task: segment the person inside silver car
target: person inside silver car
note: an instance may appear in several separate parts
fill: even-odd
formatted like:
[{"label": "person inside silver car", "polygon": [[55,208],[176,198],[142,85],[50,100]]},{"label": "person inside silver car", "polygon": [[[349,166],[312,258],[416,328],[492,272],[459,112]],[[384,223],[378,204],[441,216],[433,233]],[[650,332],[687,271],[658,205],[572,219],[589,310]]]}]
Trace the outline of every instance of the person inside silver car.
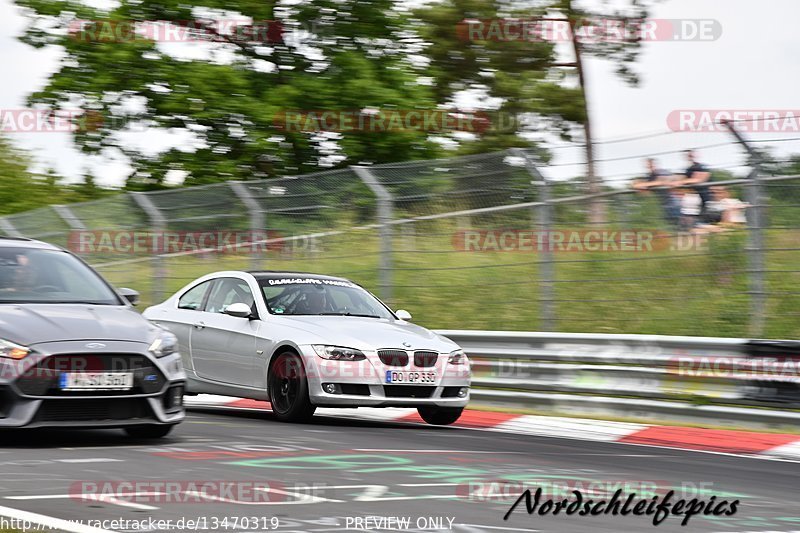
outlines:
[{"label": "person inside silver car", "polygon": [[309,286],[304,288],[303,292],[298,301],[294,309],[294,314],[304,314],[313,315],[325,313],[332,311],[332,309],[328,302],[327,296],[327,292],[324,287],[318,286]]},{"label": "person inside silver car", "polygon": [[16,253],[6,254],[0,259],[0,290],[11,292],[31,292],[37,285],[37,273],[31,263],[29,256],[23,253],[14,252]]}]

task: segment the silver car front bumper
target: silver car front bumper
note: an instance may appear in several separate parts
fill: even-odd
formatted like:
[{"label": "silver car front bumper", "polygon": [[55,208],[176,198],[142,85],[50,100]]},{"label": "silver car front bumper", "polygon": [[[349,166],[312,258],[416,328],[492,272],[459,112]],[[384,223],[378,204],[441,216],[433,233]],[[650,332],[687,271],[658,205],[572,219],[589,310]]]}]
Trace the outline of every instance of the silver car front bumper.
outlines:
[{"label": "silver car front bumper", "polygon": [[[408,407],[431,406],[460,408],[466,406],[469,401],[469,389],[471,381],[470,364],[452,365],[447,364],[447,354],[440,354],[437,363],[434,367],[424,368],[415,367],[412,363],[402,368],[383,365],[376,352],[364,352],[368,359],[360,361],[334,361],[320,358],[310,346],[302,346],[301,350],[308,382],[310,403],[318,406],[341,407]],[[387,384],[385,377],[387,371],[416,372],[435,372],[436,378],[433,382],[416,384]],[[323,388],[323,384],[334,384],[343,389],[343,393],[328,393]],[[457,391],[467,389],[466,395],[458,396]],[[347,394],[348,390],[357,389],[358,394]]]},{"label": "silver car front bumper", "polygon": [[[104,341],[105,349],[88,353],[83,342],[55,342],[34,346],[34,353],[20,361],[0,360],[0,428],[31,427],[63,427],[100,428],[142,425],[170,425],[180,423],[185,417],[182,401],[186,378],[181,362],[180,355],[176,353],[159,359],[149,354],[145,344],[120,341]],[[145,391],[141,386],[129,391],[103,391],[71,392],[58,390],[55,381],[62,372],[69,371],[68,365],[61,367],[49,363],[57,358],[82,358],[90,362],[88,370],[100,370],[91,366],[96,365],[106,370],[122,371],[124,365],[108,366],[121,361],[130,361],[134,358],[147,363],[146,369],[136,369],[137,379],[145,374],[156,377]]]}]

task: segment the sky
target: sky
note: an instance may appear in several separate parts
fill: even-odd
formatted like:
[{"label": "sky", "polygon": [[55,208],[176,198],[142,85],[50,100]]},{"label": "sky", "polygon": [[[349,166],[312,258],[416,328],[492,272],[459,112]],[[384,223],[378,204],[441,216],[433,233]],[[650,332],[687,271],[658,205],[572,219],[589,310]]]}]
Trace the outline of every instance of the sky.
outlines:
[{"label": "sky", "polygon": [[[586,72],[594,135],[600,142],[670,131],[667,118],[679,110],[793,110],[800,115],[797,92],[800,40],[797,36],[796,22],[800,13],[800,4],[792,0],[763,0],[755,10],[752,0],[663,0],[652,10],[651,19],[716,20],[723,33],[714,41],[646,42],[636,66],[643,82],[636,88],[628,86],[614,74],[612,66],[607,61],[591,59],[587,61]],[[724,168],[740,174],[746,172],[746,158],[741,147],[731,142],[731,134],[720,132],[680,132],[662,136],[599,145],[596,156],[601,160],[627,158],[623,160],[598,163],[599,174],[610,180],[623,180],[643,171],[642,155],[675,152],[657,156],[661,166],[676,172],[686,166],[681,150],[700,146],[700,160],[716,168]],[[16,39],[24,31],[26,20],[10,0],[0,0],[0,55],[4,73],[0,89],[0,109],[18,109],[25,106],[25,96],[44,86],[48,76],[57,68],[62,52],[53,48],[37,50]],[[68,133],[11,133],[10,137],[15,144],[30,151],[39,168],[52,168],[72,181],[76,179],[89,168],[104,186],[120,186],[130,169],[124,160],[107,157],[89,158],[74,148]],[[557,178],[581,175],[582,152],[579,148],[563,145],[555,147],[553,165],[544,169],[545,176]],[[800,132],[783,131],[767,133],[746,132],[747,137],[756,140],[779,140],[757,145],[772,148],[778,157],[800,152],[800,141],[786,140],[800,137]],[[151,150],[175,141],[168,135],[153,135],[148,133],[132,140]],[[728,143],[720,147],[709,146]]]}]

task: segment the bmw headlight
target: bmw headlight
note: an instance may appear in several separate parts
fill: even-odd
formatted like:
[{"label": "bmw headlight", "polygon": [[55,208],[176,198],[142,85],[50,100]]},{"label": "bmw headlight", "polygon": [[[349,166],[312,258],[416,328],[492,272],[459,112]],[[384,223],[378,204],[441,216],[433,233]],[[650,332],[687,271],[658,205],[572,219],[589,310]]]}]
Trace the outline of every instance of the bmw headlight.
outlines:
[{"label": "bmw headlight", "polygon": [[460,349],[450,352],[448,359],[448,364],[459,365],[463,364],[467,364],[467,357],[464,351]]},{"label": "bmw headlight", "polygon": [[312,347],[318,356],[324,359],[332,360],[353,361],[358,361],[366,359],[365,354],[359,350],[348,348],[335,346],[321,345],[313,345]]},{"label": "bmw headlight", "polygon": [[151,344],[148,349],[155,357],[159,358],[167,356],[177,352],[178,348],[178,340],[175,335],[168,331],[163,331]]},{"label": "bmw headlight", "polygon": [[24,358],[32,351],[28,348],[0,338],[0,357],[2,357],[19,360]]}]

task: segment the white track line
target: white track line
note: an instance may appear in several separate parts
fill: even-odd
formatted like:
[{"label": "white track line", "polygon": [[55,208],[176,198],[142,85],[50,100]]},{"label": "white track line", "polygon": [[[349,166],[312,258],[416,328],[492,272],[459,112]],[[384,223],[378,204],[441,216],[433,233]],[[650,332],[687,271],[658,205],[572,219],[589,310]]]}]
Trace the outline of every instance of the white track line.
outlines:
[{"label": "white track line", "polygon": [[71,533],[117,533],[110,530],[106,530],[49,516],[7,507],[0,506],[0,516],[3,516],[24,522],[28,522],[42,525],[51,529],[65,531]]},{"label": "white track line", "polygon": [[55,461],[65,463],[90,463],[113,462],[125,462],[121,459],[107,458],[75,458],[73,459],[55,459]]},{"label": "white track line", "polygon": [[[59,499],[69,499],[90,500],[142,510],[156,510],[160,508],[116,498],[110,495],[100,494],[88,494],[84,495],[68,494],[57,494],[53,495],[35,495],[7,496],[6,499],[15,500],[36,500]],[[167,494],[160,492],[137,492],[124,495],[137,497],[146,496],[162,496]]]}]

